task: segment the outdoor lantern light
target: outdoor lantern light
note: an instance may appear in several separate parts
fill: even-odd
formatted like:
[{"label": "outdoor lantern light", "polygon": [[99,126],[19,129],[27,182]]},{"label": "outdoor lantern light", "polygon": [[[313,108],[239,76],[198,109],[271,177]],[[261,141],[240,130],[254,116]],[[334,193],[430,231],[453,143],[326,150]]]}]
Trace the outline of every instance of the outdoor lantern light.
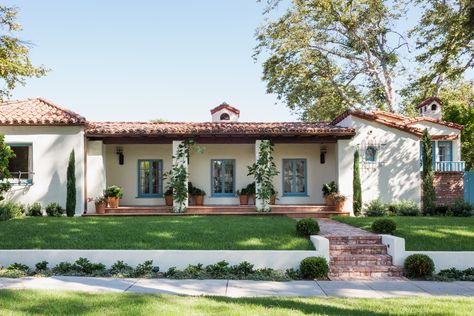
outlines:
[{"label": "outdoor lantern light", "polygon": [[325,158],[327,151],[327,147],[325,146],[321,146],[320,149],[320,162],[321,164],[325,164]]},{"label": "outdoor lantern light", "polygon": [[118,155],[119,161],[119,165],[123,165],[124,164],[124,160],[123,147],[119,146],[117,147],[116,148],[116,154]]}]

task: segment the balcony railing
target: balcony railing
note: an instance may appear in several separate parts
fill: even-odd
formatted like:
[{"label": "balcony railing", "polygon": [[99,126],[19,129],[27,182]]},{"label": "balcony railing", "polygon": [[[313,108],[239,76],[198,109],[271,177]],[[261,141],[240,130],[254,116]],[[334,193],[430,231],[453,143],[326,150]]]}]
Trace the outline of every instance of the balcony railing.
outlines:
[{"label": "balcony railing", "polygon": [[438,161],[440,162],[435,162],[434,167],[434,171],[439,172],[463,172],[465,169],[465,162],[463,161]]}]

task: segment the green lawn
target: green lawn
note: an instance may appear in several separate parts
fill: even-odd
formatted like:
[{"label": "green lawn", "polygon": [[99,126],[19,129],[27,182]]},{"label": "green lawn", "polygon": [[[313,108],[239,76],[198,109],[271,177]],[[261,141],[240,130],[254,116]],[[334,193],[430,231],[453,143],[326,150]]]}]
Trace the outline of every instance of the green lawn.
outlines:
[{"label": "green lawn", "polygon": [[[394,234],[395,235],[406,239],[406,250],[417,251],[474,251],[474,217],[423,217],[389,217],[397,223],[397,229]],[[334,217],[335,220],[342,222],[368,230],[376,217]]]},{"label": "green lawn", "polygon": [[350,299],[328,298],[296,298],[282,297],[260,298],[245,298],[237,299],[218,297],[191,297],[162,295],[95,293],[65,292],[21,290],[0,290],[0,315],[148,315],[304,315],[359,315],[370,316],[393,315],[471,315],[474,308],[474,298],[407,298],[385,299]]},{"label": "green lawn", "polygon": [[62,218],[42,217],[17,219],[0,222],[0,249],[201,249],[216,250],[227,249],[242,250],[246,249],[291,250],[310,250],[315,249],[309,240],[296,235],[295,230],[296,221],[285,216],[195,216],[169,217],[92,217]]}]

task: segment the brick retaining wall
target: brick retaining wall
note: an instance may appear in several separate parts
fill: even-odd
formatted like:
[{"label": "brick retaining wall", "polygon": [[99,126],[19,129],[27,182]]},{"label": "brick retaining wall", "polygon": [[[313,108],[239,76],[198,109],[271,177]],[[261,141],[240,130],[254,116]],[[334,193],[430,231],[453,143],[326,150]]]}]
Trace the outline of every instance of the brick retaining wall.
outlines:
[{"label": "brick retaining wall", "polygon": [[434,183],[437,204],[445,205],[449,205],[454,204],[455,200],[463,199],[464,195],[464,187],[463,172],[435,172]]}]

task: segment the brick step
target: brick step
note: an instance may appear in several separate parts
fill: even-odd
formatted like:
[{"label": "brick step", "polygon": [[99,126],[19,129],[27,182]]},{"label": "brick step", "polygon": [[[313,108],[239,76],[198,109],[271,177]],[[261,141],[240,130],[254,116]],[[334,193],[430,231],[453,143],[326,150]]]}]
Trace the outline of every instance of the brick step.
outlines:
[{"label": "brick step", "polygon": [[330,245],[330,255],[335,257],[341,255],[383,255],[387,254],[387,250],[386,245],[380,244],[362,244],[340,245]]},{"label": "brick step", "polygon": [[331,256],[330,259],[331,266],[392,266],[392,257],[388,255],[340,255],[338,256]]},{"label": "brick step", "polygon": [[389,278],[393,277],[398,278],[403,277],[403,268],[396,266],[335,266],[331,266],[329,276],[331,278],[344,278],[348,279],[353,278],[357,278],[362,279],[367,278]]},{"label": "brick step", "polygon": [[360,236],[328,236],[327,238],[332,245],[343,245],[364,244],[381,244],[382,238],[381,240],[381,236],[375,235],[362,235]]}]

